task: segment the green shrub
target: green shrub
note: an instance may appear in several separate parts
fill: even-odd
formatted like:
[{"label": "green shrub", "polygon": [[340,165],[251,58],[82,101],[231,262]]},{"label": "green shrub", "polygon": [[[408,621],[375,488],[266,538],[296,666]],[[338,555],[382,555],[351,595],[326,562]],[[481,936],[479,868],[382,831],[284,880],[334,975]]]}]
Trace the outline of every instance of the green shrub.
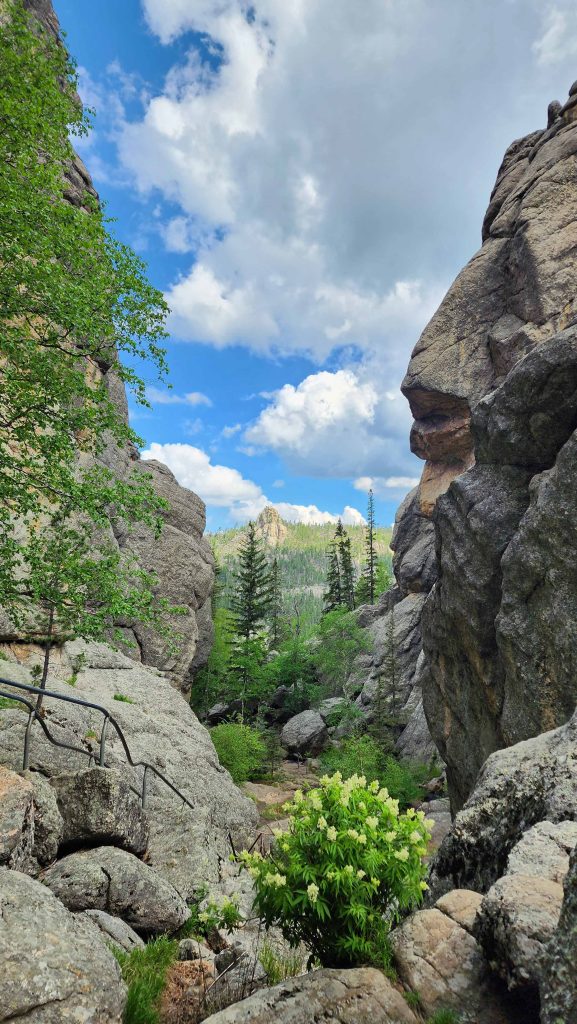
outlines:
[{"label": "green shrub", "polygon": [[225,899],[220,904],[210,901],[202,904],[203,896],[200,901],[189,905],[191,915],[178,932],[178,939],[189,937],[200,939],[206,939],[214,929],[225,929],[229,934],[242,923],[243,919],[235,899]]},{"label": "green shrub", "polygon": [[239,856],[256,882],[255,908],[267,928],[277,924],[291,947],[303,942],[324,967],[349,967],[368,963],[387,967],[391,956],[387,933],[403,912],[418,904],[426,887],[424,862],[431,823],[424,820],[424,814],[411,809],[400,815],[398,802],[376,781],[367,786],[366,778],[354,775],[343,783],[341,773],[323,777],[320,788],[305,794],[297,790],[293,802],[285,806],[290,815],[289,832],[275,832],[277,841],[269,858],[245,852]]},{"label": "green shrub", "polygon": [[135,703],[133,699],[125,695],[120,693],[113,694],[113,699],[116,701],[132,704]]},{"label": "green shrub", "polygon": [[159,1024],[159,1002],[166,983],[166,975],[169,967],[178,957],[178,942],[164,936],[150,942],[143,948],[134,949],[129,954],[119,950],[113,950],[128,988],[126,1005],[123,1018],[124,1024]]},{"label": "green shrub", "polygon": [[326,771],[340,771],[345,779],[356,773],[361,773],[368,777],[379,779],[381,785],[388,789],[391,796],[399,801],[403,809],[423,796],[423,783],[436,773],[429,766],[400,762],[386,752],[372,736],[366,734],[361,736],[353,736],[343,741],[339,747],[327,750],[321,756],[321,762]]},{"label": "green shrub", "polygon": [[263,769],[267,754],[266,746],[260,731],[248,725],[240,723],[222,723],[211,730],[210,734],[217,752],[220,762],[230,773],[235,783],[239,784],[258,775]]}]

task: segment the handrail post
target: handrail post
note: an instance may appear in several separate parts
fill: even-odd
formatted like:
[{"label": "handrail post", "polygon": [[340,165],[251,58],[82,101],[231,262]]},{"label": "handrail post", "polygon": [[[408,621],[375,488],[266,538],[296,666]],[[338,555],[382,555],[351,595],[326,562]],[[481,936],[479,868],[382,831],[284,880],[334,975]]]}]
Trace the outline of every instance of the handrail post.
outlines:
[{"label": "handrail post", "polygon": [[106,735],[108,723],[108,716],[104,718],[104,719],[101,731],[100,745],[99,764],[100,766],[104,766],[105,758],[105,749]]},{"label": "handrail post", "polygon": [[147,780],[148,766],[144,765],[143,773],[142,786],[142,808],[144,809],[146,805],[147,795],[147,786],[148,778]]},{"label": "handrail post", "polygon": [[32,709],[29,714],[28,721],[25,733],[23,761],[23,771],[28,770],[29,763],[30,743],[30,738],[31,728],[34,720],[35,714],[34,710]]}]

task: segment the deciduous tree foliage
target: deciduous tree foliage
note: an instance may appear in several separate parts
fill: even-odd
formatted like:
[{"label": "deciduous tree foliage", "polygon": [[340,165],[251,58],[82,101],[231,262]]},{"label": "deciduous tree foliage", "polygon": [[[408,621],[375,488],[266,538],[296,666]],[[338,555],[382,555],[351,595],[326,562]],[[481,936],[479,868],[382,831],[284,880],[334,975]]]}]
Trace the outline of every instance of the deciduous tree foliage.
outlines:
[{"label": "deciduous tree foliage", "polygon": [[98,547],[91,540],[94,530],[106,531],[112,516],[129,523],[139,521],[159,530],[162,506],[143,471],[120,481],[97,460],[106,446],[125,446],[139,441],[110,397],[108,382],[114,377],[134,390],[137,401],[145,402],[144,384],[132,366],[134,357],[150,358],[161,374],[166,370],[162,345],[167,308],[160,293],[147,282],[144,266],[131,250],[114,240],[94,192],[81,189],[82,176],[71,171],[75,158],[69,138],[86,134],[90,122],[78,99],[75,67],[61,43],[48,34],[18,0],[7,0],[0,25],[0,310],[0,601],[15,624],[28,620],[32,603],[51,608],[64,627],[77,635],[96,635],[109,626],[117,611],[129,619],[155,617],[151,578],[128,567],[125,573],[116,549],[101,532]]}]

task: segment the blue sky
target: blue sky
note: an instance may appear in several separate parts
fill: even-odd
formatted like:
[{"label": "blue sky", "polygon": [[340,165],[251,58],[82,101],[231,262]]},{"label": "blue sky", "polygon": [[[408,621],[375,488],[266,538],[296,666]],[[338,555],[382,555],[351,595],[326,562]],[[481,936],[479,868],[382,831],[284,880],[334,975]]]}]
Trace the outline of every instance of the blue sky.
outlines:
[{"label": "blue sky", "polygon": [[348,0],[133,0],[56,0],[55,7],[81,70],[82,98],[97,111],[94,132],[80,150],[121,237],[148,262],[151,280],[164,291],[172,310],[168,351],[173,390],[151,391],[152,412],[135,411],[134,422],[149,454],[162,460],[207,502],[209,529],[244,521],[272,501],[286,518],[312,522],[342,513],[349,522],[360,522],[370,484],[376,489],[378,521],[388,524],[422,466],[409,452],[410,413],[398,390],[413,344],[456,273],[479,245],[481,220],[504,148],[516,137],[545,125],[548,101],[565,98],[577,70],[577,4],[569,0]]}]

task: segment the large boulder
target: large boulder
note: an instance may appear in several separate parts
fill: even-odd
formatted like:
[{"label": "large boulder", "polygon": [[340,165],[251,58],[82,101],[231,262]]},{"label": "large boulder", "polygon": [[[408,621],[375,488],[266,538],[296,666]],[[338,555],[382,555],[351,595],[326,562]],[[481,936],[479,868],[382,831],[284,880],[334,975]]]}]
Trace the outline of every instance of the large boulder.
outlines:
[{"label": "large boulder", "polygon": [[19,872],[0,868],[0,1016],[5,1022],[25,1021],[30,1024],[121,1024],[126,992],[115,958],[100,940],[94,926],[70,913],[46,887]]},{"label": "large boulder", "polygon": [[379,971],[370,968],[347,970],[320,970],[287,980],[271,988],[264,989],[206,1019],[206,1024],[269,1024],[272,1019],[278,1024],[362,1024],[416,1024],[416,1019],[403,997]]},{"label": "large boulder", "polygon": [[[221,863],[231,853],[230,838],[237,849],[254,836],[258,818],[254,803],[242,795],[220,763],[208,732],[198,721],[185,699],[162,676],[104,645],[73,642],[55,654],[50,684],[55,691],[104,706],[121,726],[134,762],[150,762],[182,791],[195,809],[186,805],[161,782],[149,774],[146,810],[150,828],[148,851],[149,863],[177,888],[187,901],[200,886],[218,881]],[[46,698],[44,702],[46,724],[56,739],[80,748],[97,758],[103,715],[93,710]],[[60,775],[87,771],[89,757],[50,744],[37,724],[31,732],[30,766],[52,779]],[[5,765],[18,769],[21,765],[26,718],[19,710],[0,709],[0,748]],[[142,768],[129,769],[124,748],[113,727],[109,725],[105,754],[106,766],[121,772],[138,793],[142,786]],[[17,681],[30,682],[30,670],[15,662],[4,664],[4,673]],[[73,691],[65,681],[82,653],[84,660]],[[30,648],[17,649],[19,657],[32,659]]]},{"label": "large boulder", "polygon": [[131,790],[129,780],[116,770],[99,767],[90,767],[78,772],[59,775],[51,780],[63,820],[62,844],[66,850],[87,845],[116,845],[140,856],[146,851],[149,837],[149,823],[140,801]]},{"label": "large boulder", "polygon": [[68,855],[48,869],[43,876],[43,883],[72,911],[99,910],[120,918],[137,931],[146,935],[175,932],[190,917],[190,911],[175,889],[152,868],[126,851],[113,847],[99,847],[94,849]]},{"label": "large boulder", "polygon": [[547,949],[540,980],[540,989],[542,1009],[542,1024],[559,1024],[564,1021],[568,1024],[577,1020],[577,975],[575,969],[577,961],[577,845],[572,854],[568,873],[564,883],[564,898],[558,927]]},{"label": "large boulder", "polygon": [[87,910],[76,914],[79,919],[86,920],[97,927],[104,941],[107,945],[130,953],[134,949],[144,948],[145,944],[143,939],[124,921],[101,910]]},{"label": "large boulder", "polygon": [[[505,873],[511,851],[532,826],[542,822],[554,824],[567,821],[577,822],[577,711],[570,722],[555,730],[496,752],[489,757],[480,774],[475,788],[464,807],[456,816],[453,827],[439,849],[433,868],[431,887],[436,894],[450,888],[470,888],[484,892]],[[567,826],[567,837],[571,834],[571,826]]]},{"label": "large boulder", "polygon": [[328,731],[324,720],[319,711],[307,710],[291,718],[284,726],[281,735],[281,744],[291,756],[314,756],[323,750],[328,741]]},{"label": "large boulder", "polygon": [[[429,591],[421,626],[426,668],[422,676],[424,709],[435,742],[446,764],[453,809],[458,811],[472,791],[479,770],[491,752],[564,724],[577,704],[577,668],[574,625],[577,614],[577,537],[574,502],[577,474],[577,334],[574,282],[577,270],[577,124],[574,94],[566,104],[550,108],[546,127],[514,142],[505,153],[485,219],[482,246],[457,278],[414,349],[403,387],[415,419],[411,435],[411,449],[426,462],[420,484],[398,513],[395,572],[404,589]],[[435,532],[434,558],[430,537]]]},{"label": "large boulder", "polygon": [[34,822],[33,789],[31,783],[11,771],[0,767],[0,865],[19,870],[26,870],[31,857],[34,841]]},{"label": "large boulder", "polygon": [[421,1009],[429,1017],[441,1010],[451,1010],[457,1014],[472,1014],[477,1024],[506,1024],[510,1019],[501,994],[494,985],[481,949],[472,932],[482,897],[478,894],[467,890],[455,890],[444,896],[434,908],[416,912],[391,934],[395,963],[400,978],[407,987],[419,995]]},{"label": "large boulder", "polygon": [[554,934],[560,915],[563,893],[561,885],[546,878],[515,873],[505,876],[495,883],[483,898],[475,923],[475,934],[482,945],[491,968],[506,982],[509,988],[528,988],[537,993],[538,984],[546,961],[547,944]]},{"label": "large boulder", "polygon": [[41,867],[50,864],[56,858],[64,830],[64,823],[58,807],[55,793],[48,779],[37,772],[28,771],[22,774],[32,785],[33,793],[34,825],[34,841],[32,853],[35,863]]}]

